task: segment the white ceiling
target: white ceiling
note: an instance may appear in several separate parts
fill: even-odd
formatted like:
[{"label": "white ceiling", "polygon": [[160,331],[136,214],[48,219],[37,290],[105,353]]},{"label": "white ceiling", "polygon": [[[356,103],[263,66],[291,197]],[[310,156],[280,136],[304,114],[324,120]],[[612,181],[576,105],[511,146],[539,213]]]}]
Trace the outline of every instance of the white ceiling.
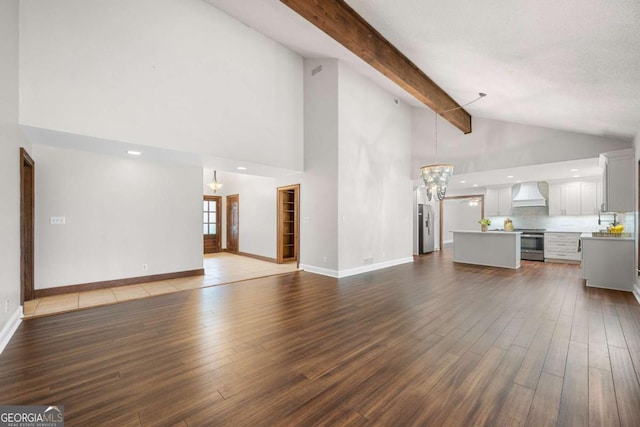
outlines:
[{"label": "white ceiling", "polygon": [[[454,174],[448,186],[452,190],[471,189],[478,187],[512,185],[523,182],[540,181],[576,181],[596,177],[602,177],[602,168],[600,168],[598,158],[576,160],[542,164],[464,174]],[[420,180],[415,180],[414,186],[420,186],[424,184]]]},{"label": "white ceiling", "polygon": [[[466,108],[474,116],[600,135],[632,137],[640,130],[640,0],[525,0],[509,2],[494,0],[477,1],[393,0],[346,0],[351,6],[461,105],[474,98],[478,92],[485,92],[490,96]],[[277,0],[205,0],[251,27],[306,57],[338,57],[411,105],[422,105],[401,89]]]}]

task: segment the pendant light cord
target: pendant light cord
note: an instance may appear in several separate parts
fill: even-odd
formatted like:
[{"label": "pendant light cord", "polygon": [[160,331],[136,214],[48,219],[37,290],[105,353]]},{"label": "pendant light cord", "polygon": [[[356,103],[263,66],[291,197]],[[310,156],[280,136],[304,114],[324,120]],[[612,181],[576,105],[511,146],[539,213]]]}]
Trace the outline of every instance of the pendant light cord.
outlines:
[{"label": "pendant light cord", "polygon": [[448,110],[443,111],[440,113],[438,114],[443,114],[460,109],[461,109],[477,101],[486,96],[487,96],[486,93],[478,93],[479,96],[473,100],[461,106],[456,107]]},{"label": "pendant light cord", "polygon": [[440,115],[453,111],[461,109],[487,96],[487,94],[485,93],[479,92],[478,97],[467,103],[461,106],[456,107],[448,110],[443,111],[439,113],[436,112],[435,117],[435,156],[437,162],[438,144],[438,140],[437,119],[438,115]]}]

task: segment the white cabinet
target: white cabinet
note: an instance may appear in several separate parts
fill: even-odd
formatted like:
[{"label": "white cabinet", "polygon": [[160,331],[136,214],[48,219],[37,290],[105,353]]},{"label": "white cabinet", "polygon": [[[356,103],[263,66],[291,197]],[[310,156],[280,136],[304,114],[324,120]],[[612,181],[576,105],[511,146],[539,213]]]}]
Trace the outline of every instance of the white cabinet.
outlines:
[{"label": "white cabinet", "polygon": [[544,232],[544,257],[547,262],[555,261],[568,262],[580,262],[582,258],[579,249],[581,233],[578,232],[574,233],[568,232],[564,233]]},{"label": "white cabinet", "polygon": [[608,212],[628,212],[635,211],[634,202],[635,199],[634,192],[635,173],[634,168],[634,149],[628,149],[607,153],[601,154],[600,159],[600,163],[603,170],[603,211]]},{"label": "white cabinet", "polygon": [[507,187],[495,188],[487,188],[485,200],[485,216],[507,216],[511,215],[512,201],[512,195],[511,186]]},{"label": "white cabinet", "polygon": [[558,216],[565,215],[569,216],[590,215],[596,215],[599,211],[599,207],[602,199],[601,192],[602,185],[599,181],[592,180],[590,181],[578,181],[559,183],[549,183],[549,216]]},{"label": "white cabinet", "polygon": [[599,213],[601,202],[601,194],[599,198],[599,188],[602,187],[595,182],[581,182],[581,199],[580,210],[582,215],[595,215]]},{"label": "white cabinet", "polygon": [[604,238],[582,237],[582,278],[586,280],[587,286],[632,291],[636,278],[636,271],[634,251],[635,242],[633,238]]}]

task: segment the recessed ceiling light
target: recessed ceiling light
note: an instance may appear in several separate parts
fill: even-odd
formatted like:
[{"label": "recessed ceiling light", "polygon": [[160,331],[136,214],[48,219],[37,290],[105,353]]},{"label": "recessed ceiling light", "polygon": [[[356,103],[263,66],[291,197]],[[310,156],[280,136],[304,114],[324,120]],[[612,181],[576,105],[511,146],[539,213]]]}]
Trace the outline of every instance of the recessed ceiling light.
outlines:
[{"label": "recessed ceiling light", "polygon": [[129,150],[126,152],[130,155],[136,156],[140,156],[142,153],[139,151],[133,150]]},{"label": "recessed ceiling light", "polygon": [[572,176],[574,177],[572,178],[578,178],[581,176],[577,174]]},{"label": "recessed ceiling light", "polygon": [[473,187],[478,187],[478,184],[473,184]]},{"label": "recessed ceiling light", "polygon": [[461,180],[460,182],[461,184],[465,184],[466,182],[466,180]]},{"label": "recessed ceiling light", "polygon": [[507,176],[508,179],[514,178],[514,176],[512,175]]},{"label": "recessed ceiling light", "polygon": [[237,169],[238,170],[246,170],[247,168],[242,166],[238,166]]},{"label": "recessed ceiling light", "polygon": [[523,181],[520,180],[516,181],[516,183],[523,183],[521,182]]},{"label": "recessed ceiling light", "polygon": [[570,172],[576,172],[580,170],[578,169],[573,168],[575,169],[570,169]]}]

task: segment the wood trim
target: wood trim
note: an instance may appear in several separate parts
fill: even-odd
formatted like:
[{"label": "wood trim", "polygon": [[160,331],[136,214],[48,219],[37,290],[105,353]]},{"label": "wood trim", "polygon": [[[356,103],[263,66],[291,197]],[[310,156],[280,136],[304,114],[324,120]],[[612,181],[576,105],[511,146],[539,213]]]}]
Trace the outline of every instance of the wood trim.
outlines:
[{"label": "wood trim", "polygon": [[373,67],[466,134],[471,133],[472,129],[471,116],[450,96],[395,47],[343,0],[279,0],[283,3]]},{"label": "wood trim", "polygon": [[35,162],[24,148],[21,147],[19,153],[20,169],[20,275],[21,281],[20,290],[21,294],[20,299],[21,304],[35,298],[34,285],[34,235],[35,213]]},{"label": "wood trim", "polygon": [[[216,201],[216,246],[213,252],[207,252],[203,249],[203,254],[212,253],[216,253],[221,251],[222,243],[222,236],[221,232],[222,226],[222,196],[203,195],[203,201]],[[204,240],[206,240],[206,237],[203,233],[203,245],[204,247]]]},{"label": "wood trim", "polygon": [[255,259],[272,263],[277,263],[277,260],[274,258],[267,257],[259,255],[243,252],[233,252],[229,251],[228,252],[226,248],[222,250],[225,252],[230,253],[236,255],[243,256]]},{"label": "wood trim", "polygon": [[150,282],[195,276],[200,276],[205,274],[204,268],[200,269],[191,270],[136,277],[89,283],[50,288],[40,289],[35,290],[35,297],[38,298],[63,294],[117,287]]},{"label": "wood trim", "polygon": [[[232,253],[238,253],[239,247],[239,194],[226,195],[226,240],[225,244],[226,246],[225,251]],[[233,251],[229,250],[230,235],[231,233],[232,221],[230,221],[232,210],[230,200],[237,199],[238,210],[237,227],[237,250]]]},{"label": "wood trim", "polygon": [[474,195],[468,195],[445,197],[439,204],[439,242],[440,250],[444,249],[443,248],[443,231],[444,201],[447,200],[459,199],[468,198],[479,198],[481,202],[481,218],[484,218],[484,214],[485,210],[484,205],[484,194],[476,194]]}]

